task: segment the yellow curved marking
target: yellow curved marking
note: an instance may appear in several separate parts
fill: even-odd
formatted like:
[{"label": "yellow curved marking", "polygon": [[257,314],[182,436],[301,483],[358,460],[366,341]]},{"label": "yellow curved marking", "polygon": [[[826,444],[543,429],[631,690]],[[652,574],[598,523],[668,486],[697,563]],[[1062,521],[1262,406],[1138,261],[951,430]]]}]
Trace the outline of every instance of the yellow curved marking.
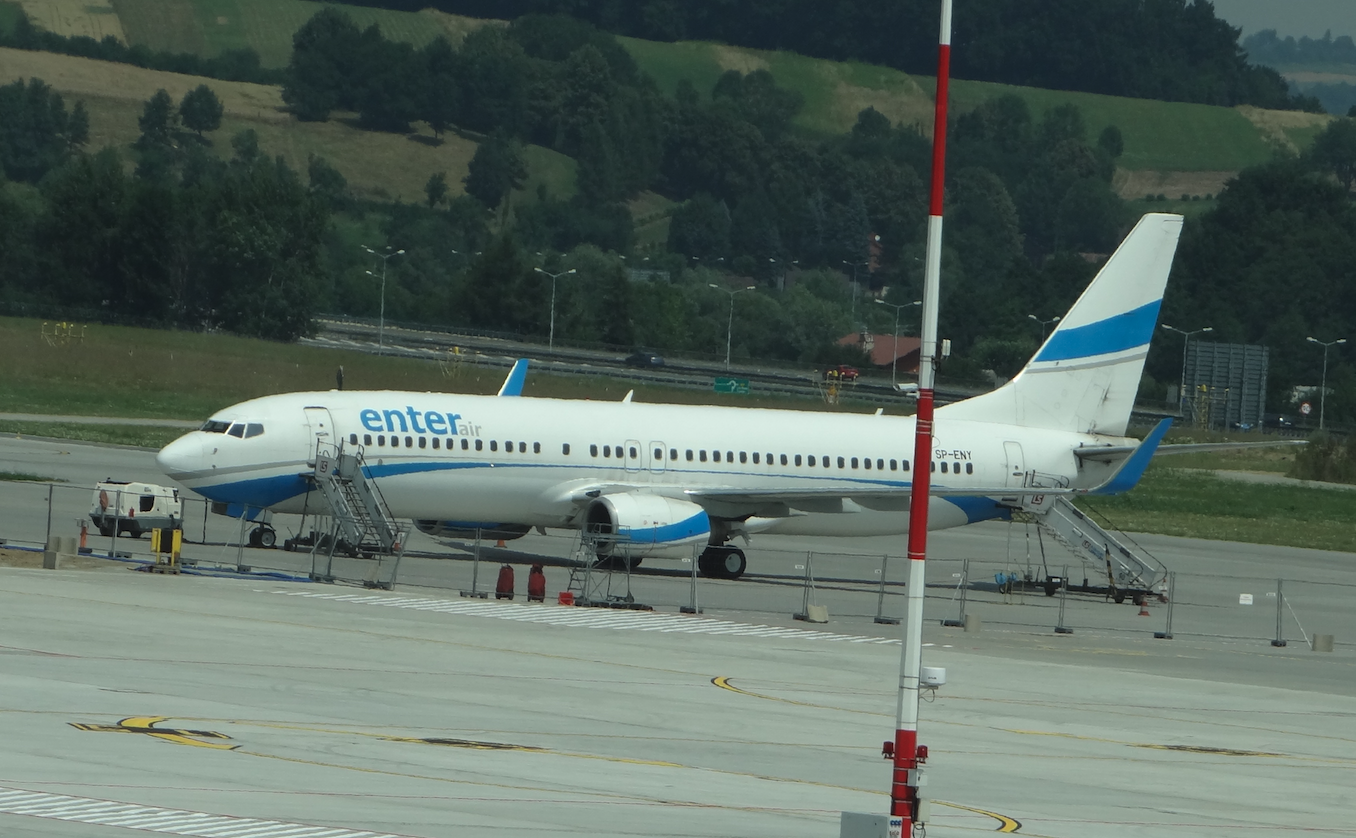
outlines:
[{"label": "yellow curved marking", "polygon": [[72,726],[80,730],[104,732],[138,733],[178,744],[220,750],[236,750],[238,745],[198,741],[199,738],[220,739],[227,739],[231,737],[213,731],[166,729],[156,728],[156,724],[166,721],[169,717],[129,717],[122,720],[116,725],[107,725],[71,723]]},{"label": "yellow curved marking", "polygon": [[1016,833],[1021,827],[1021,823],[1014,819],[1000,814],[977,808],[939,800],[931,800],[935,804],[968,811],[995,819],[1000,822],[1000,826],[996,831],[1002,833]]},{"label": "yellow curved marking", "polygon": [[807,702],[756,693],[733,686],[728,676],[719,676],[711,679],[711,683],[718,687],[741,695],[799,706],[831,710],[837,712],[850,713],[884,717],[885,714],[873,711],[856,710],[837,706]]}]

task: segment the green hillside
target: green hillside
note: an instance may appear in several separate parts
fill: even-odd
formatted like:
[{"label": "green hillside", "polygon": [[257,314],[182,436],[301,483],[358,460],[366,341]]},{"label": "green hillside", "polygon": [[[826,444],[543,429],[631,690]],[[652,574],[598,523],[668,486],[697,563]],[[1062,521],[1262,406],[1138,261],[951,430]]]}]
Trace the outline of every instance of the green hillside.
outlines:
[{"label": "green hillside", "polygon": [[[1161,191],[1174,196],[1185,191],[1217,191],[1227,173],[1264,161],[1277,146],[1303,147],[1326,121],[1326,117],[1133,99],[957,80],[953,86],[953,109],[966,110],[995,95],[1013,93],[1025,99],[1035,114],[1065,102],[1079,105],[1094,136],[1108,125],[1117,125],[1124,134],[1126,153],[1119,163],[1126,171],[1220,173],[1207,188],[1192,190],[1168,182]],[[796,124],[815,135],[837,134],[849,129],[861,108],[874,107],[896,122],[928,128],[932,121],[932,77],[913,77],[892,69],[859,63],[826,61],[783,52],[768,52],[697,42],[663,43],[621,38],[622,43],[663,89],[671,93],[684,78],[701,91],[708,91],[725,70],[769,69],[781,85],[800,91],[806,102]],[[129,42],[154,48],[214,55],[225,49],[248,46],[257,50],[266,66],[282,66],[288,61],[291,34],[323,4],[304,0],[112,0]],[[458,17],[427,10],[412,14],[350,5],[345,11],[360,25],[379,24],[387,36],[422,45],[442,33],[456,40],[476,26],[499,23]],[[1134,196],[1135,185],[1121,191]]]}]

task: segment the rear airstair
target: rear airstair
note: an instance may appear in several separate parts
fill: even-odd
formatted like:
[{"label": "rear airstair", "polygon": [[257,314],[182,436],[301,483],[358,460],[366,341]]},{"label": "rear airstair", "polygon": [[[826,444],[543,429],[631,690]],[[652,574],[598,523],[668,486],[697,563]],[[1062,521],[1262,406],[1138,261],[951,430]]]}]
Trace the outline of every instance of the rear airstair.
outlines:
[{"label": "rear airstair", "polygon": [[[1076,556],[1084,565],[1086,578],[1106,580],[1106,588],[1120,601],[1128,593],[1134,596],[1158,591],[1166,580],[1167,569],[1154,558],[1128,547],[1062,496],[1055,496],[1046,508],[1032,512],[1039,527]],[[1084,587],[1090,587],[1085,580]]]},{"label": "rear airstair", "polygon": [[[313,578],[333,582],[333,558],[336,551],[376,562],[363,581],[369,587],[391,589],[409,534],[409,525],[403,525],[393,517],[376,483],[364,474],[364,461],[361,447],[354,453],[346,453],[342,446],[321,445],[317,453],[312,479],[328,507],[332,525],[327,538],[317,539],[313,546]],[[322,573],[318,566],[323,557],[325,569]]]}]

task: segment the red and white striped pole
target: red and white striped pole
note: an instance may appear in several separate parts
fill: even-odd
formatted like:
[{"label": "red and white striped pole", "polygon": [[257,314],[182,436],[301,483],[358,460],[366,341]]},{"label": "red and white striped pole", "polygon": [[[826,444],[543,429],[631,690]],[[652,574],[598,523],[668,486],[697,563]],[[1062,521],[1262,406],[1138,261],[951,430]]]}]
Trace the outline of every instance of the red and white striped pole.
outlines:
[{"label": "red and white striped pole", "polygon": [[934,128],[933,163],[923,299],[919,379],[908,542],[909,570],[897,712],[890,815],[902,818],[901,838],[910,838],[917,817],[920,753],[917,738],[925,561],[927,542],[933,426],[940,279],[948,97],[952,16],[952,0],[942,0]]}]

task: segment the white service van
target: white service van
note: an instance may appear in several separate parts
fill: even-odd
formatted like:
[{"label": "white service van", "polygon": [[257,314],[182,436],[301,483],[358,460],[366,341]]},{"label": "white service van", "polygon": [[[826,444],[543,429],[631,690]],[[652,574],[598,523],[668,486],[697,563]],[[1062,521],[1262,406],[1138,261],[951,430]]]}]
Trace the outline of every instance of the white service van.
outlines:
[{"label": "white service van", "polygon": [[157,528],[174,529],[182,527],[182,507],[178,489],[151,484],[114,481],[110,480],[96,484],[89,518],[103,536],[112,536],[116,525],[119,534],[137,538],[143,533]]}]

